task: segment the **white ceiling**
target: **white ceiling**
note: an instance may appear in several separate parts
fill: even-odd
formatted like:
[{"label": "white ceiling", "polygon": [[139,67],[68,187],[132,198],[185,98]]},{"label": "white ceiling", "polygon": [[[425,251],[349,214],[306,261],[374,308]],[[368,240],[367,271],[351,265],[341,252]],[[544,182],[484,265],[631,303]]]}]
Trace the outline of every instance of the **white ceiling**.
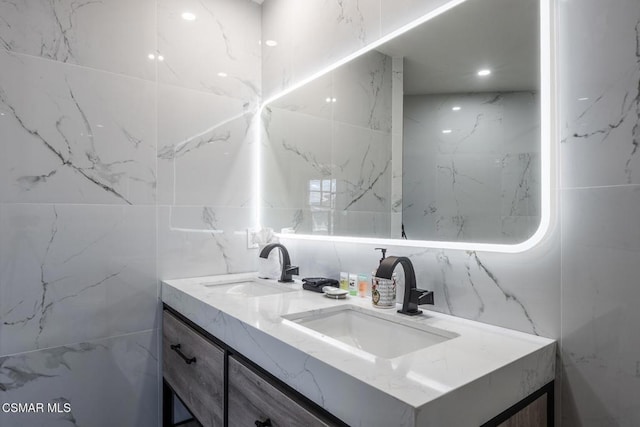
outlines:
[{"label": "white ceiling", "polygon": [[[468,0],[462,4],[394,39],[377,49],[390,56],[404,56],[404,92],[409,95],[416,94],[537,90],[539,86],[539,0]],[[493,73],[484,79],[477,76],[477,70],[488,67]]]}]

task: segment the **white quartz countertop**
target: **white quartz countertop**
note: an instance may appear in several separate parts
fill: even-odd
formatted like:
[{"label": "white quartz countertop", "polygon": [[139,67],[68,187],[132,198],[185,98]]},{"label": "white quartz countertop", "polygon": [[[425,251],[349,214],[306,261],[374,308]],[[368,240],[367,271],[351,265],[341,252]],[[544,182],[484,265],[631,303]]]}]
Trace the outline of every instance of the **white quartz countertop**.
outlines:
[{"label": "white quartz countertop", "polygon": [[[250,297],[217,292],[205,284],[256,277],[255,273],[238,274],[163,281],[162,294],[163,302],[350,425],[385,426],[450,426],[481,425],[554,379],[555,371],[555,341],[544,338],[426,310],[422,315],[411,317],[399,314],[394,310],[373,309],[368,298],[350,297],[344,300],[332,300],[318,293],[302,290],[300,283],[286,285],[270,279],[267,283],[292,288],[296,292]],[[389,359],[371,355],[310,333],[281,316],[345,305],[353,305],[401,323],[425,325],[459,335],[454,338],[408,354]]]}]

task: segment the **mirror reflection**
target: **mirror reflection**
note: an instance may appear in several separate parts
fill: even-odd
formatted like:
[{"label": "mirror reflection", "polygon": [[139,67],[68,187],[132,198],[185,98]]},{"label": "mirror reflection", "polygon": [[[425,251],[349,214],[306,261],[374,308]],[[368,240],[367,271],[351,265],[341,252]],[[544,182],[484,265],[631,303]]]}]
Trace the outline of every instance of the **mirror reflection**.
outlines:
[{"label": "mirror reflection", "polygon": [[540,95],[539,0],[469,0],[269,104],[263,109],[262,186],[262,225],[294,233],[305,234],[508,244],[522,242],[534,233],[540,222]]}]

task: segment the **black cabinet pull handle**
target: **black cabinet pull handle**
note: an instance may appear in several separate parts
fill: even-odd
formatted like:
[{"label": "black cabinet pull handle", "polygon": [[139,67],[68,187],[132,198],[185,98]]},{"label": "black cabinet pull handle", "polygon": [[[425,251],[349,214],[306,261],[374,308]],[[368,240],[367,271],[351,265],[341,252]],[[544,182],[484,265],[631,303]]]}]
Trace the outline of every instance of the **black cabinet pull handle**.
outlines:
[{"label": "black cabinet pull handle", "polygon": [[196,361],[196,357],[189,358],[182,353],[180,349],[181,348],[181,344],[177,344],[173,345],[170,345],[170,348],[176,352],[185,362],[187,364],[195,363]]},{"label": "black cabinet pull handle", "polygon": [[264,422],[257,420],[255,422],[255,426],[258,427],[272,427],[272,424],[270,418],[267,418]]}]

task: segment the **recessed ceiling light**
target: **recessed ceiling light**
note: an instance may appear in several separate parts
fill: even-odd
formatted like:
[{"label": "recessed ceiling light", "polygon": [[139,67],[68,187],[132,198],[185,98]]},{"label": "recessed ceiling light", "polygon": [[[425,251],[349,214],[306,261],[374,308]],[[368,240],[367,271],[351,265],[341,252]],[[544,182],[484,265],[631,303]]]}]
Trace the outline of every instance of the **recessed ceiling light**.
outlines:
[{"label": "recessed ceiling light", "polygon": [[461,107],[459,106],[456,106],[452,107],[452,109],[453,111],[457,111],[461,110]]},{"label": "recessed ceiling light", "polygon": [[582,97],[577,99],[579,100],[577,101],[585,101],[590,99],[587,97]]},{"label": "recessed ceiling light", "polygon": [[483,70],[479,70],[477,73],[478,76],[487,76],[491,74],[491,70],[487,69],[481,69]]},{"label": "recessed ceiling light", "polygon": [[266,40],[265,43],[268,47],[274,47],[278,45],[277,41],[273,40]]},{"label": "recessed ceiling light", "polygon": [[158,55],[157,59],[159,60],[157,61],[163,61],[164,59],[165,58],[161,55]]},{"label": "recessed ceiling light", "polygon": [[452,133],[452,130],[450,129],[446,129],[442,130],[443,135],[444,134],[448,134]]},{"label": "recessed ceiling light", "polygon": [[151,53],[149,55],[148,53],[148,57],[150,60],[154,60],[155,59],[155,55]]},{"label": "recessed ceiling light", "polygon": [[181,16],[184,20],[189,21],[193,21],[196,19],[196,15],[190,12],[183,12]]},{"label": "recessed ceiling light", "polygon": [[220,77],[227,77],[228,75],[227,73],[223,72],[219,72],[216,74]]}]

